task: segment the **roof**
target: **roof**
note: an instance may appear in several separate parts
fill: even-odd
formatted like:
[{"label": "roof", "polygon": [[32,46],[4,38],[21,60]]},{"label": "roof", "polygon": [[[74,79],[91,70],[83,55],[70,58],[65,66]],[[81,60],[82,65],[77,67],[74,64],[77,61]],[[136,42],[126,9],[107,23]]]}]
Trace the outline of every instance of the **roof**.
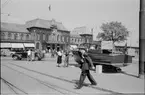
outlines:
[{"label": "roof", "polygon": [[91,32],[89,28],[85,26],[81,26],[83,27],[78,27],[74,28],[74,30],[70,33],[75,34],[91,34]]},{"label": "roof", "polygon": [[11,23],[1,22],[1,31],[5,31],[16,32],[29,32],[24,24],[19,24]]},{"label": "roof", "polygon": [[32,27],[37,27],[50,29],[52,25],[56,25],[57,29],[59,30],[68,31],[63,25],[61,22],[57,22],[53,19],[51,20],[47,20],[36,18],[38,19],[30,20],[32,21],[27,21],[26,24],[27,28]]},{"label": "roof", "polygon": [[82,37],[80,35],[74,34],[70,34],[70,37]]},{"label": "roof", "polygon": [[[127,42],[127,46],[130,47],[139,47],[139,43],[129,44],[131,43]],[[115,46],[125,46],[126,42],[115,42],[115,44],[114,42]]]}]

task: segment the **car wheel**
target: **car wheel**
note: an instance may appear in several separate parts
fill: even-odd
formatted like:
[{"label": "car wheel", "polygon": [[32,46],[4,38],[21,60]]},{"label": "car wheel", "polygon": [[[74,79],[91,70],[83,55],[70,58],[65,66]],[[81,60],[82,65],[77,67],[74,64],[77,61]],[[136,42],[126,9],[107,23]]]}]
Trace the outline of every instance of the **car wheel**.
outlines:
[{"label": "car wheel", "polygon": [[17,56],[13,56],[13,59],[17,60],[19,58]]},{"label": "car wheel", "polygon": [[39,58],[37,57],[35,57],[35,59],[37,62]]}]

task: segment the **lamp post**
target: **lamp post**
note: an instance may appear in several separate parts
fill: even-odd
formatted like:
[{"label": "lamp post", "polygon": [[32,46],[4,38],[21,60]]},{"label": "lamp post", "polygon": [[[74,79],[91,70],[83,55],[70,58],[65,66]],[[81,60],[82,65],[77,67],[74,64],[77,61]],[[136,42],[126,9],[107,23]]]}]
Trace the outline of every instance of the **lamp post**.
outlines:
[{"label": "lamp post", "polygon": [[139,37],[140,35],[139,40],[140,44],[139,45],[139,55],[140,53],[139,62],[139,77],[142,77],[142,74],[144,77],[144,71],[145,73],[144,69],[145,59],[145,26],[144,28],[145,22],[145,0],[140,0],[140,18],[139,20],[140,24],[139,30],[140,32],[140,33]]}]

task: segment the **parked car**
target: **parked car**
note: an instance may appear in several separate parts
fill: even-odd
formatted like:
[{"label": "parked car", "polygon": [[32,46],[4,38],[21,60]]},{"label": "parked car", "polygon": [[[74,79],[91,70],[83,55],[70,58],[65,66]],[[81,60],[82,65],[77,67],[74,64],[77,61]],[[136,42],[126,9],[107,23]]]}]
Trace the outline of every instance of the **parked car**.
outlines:
[{"label": "parked car", "polygon": [[6,57],[6,56],[5,52],[1,50],[0,56]]},{"label": "parked car", "polygon": [[9,49],[1,49],[1,56],[12,56],[13,53],[14,55],[15,51],[12,51]]},{"label": "parked car", "polygon": [[[27,52],[14,52],[16,53],[12,54],[12,58],[16,60],[20,60],[28,58],[27,57]],[[44,58],[43,54],[40,53],[42,52],[35,52],[35,60],[38,60],[39,61],[43,59]]]}]

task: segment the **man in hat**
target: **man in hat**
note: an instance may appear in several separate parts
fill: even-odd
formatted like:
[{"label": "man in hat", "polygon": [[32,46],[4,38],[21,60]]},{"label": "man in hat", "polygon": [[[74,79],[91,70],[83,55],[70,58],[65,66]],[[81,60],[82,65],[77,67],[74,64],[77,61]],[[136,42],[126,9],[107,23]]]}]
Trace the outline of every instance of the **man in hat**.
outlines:
[{"label": "man in hat", "polygon": [[79,64],[81,64],[80,67],[80,68],[82,71],[80,77],[79,83],[76,85],[76,89],[78,89],[82,88],[84,80],[85,80],[86,76],[87,76],[92,85],[96,85],[97,83],[96,82],[90,73],[90,70],[95,70],[95,68],[91,59],[88,55],[86,51],[86,50],[83,49],[78,51],[80,55],[81,60],[80,58]]}]

